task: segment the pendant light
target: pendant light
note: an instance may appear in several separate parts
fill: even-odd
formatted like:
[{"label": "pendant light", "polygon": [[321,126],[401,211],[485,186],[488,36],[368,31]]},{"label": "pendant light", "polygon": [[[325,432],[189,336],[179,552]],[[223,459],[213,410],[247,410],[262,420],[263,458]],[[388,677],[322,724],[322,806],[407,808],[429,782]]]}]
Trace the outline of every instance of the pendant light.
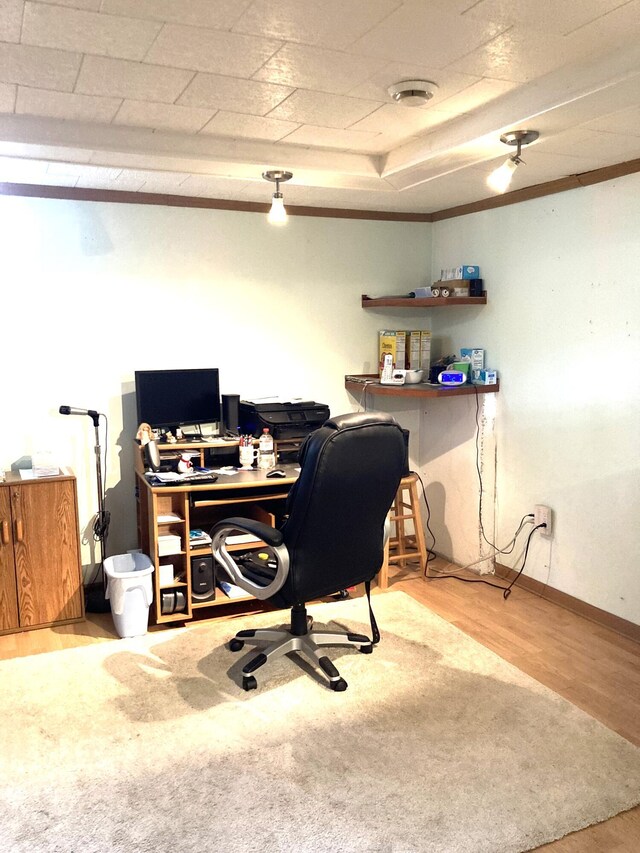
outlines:
[{"label": "pendant light", "polygon": [[506,133],[499,138],[501,142],[508,145],[517,146],[517,150],[515,154],[510,156],[505,162],[491,173],[487,179],[488,186],[496,192],[503,193],[507,190],[510,184],[517,167],[524,162],[521,157],[521,149],[523,145],[527,145],[535,141],[540,136],[537,131],[518,130]]},{"label": "pendant light", "polygon": [[290,180],[293,176],[291,172],[279,170],[271,170],[263,172],[262,176],[264,179],[275,183],[276,187],[272,199],[272,204],[268,216],[268,220],[271,224],[280,225],[285,224],[287,220],[287,215],[283,200],[283,195],[279,189],[280,183]]}]

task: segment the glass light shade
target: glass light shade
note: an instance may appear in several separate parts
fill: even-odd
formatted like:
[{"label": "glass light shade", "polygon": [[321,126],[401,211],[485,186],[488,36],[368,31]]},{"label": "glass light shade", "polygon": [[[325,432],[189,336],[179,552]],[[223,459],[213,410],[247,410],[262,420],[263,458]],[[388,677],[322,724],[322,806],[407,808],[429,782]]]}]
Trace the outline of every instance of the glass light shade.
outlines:
[{"label": "glass light shade", "polygon": [[513,175],[518,165],[519,164],[510,157],[499,167],[492,172],[487,179],[488,186],[496,192],[504,193],[510,185]]},{"label": "glass light shade", "polygon": [[286,223],[287,219],[287,213],[283,201],[283,197],[281,193],[274,193],[270,210],[268,216],[268,221],[272,224],[280,225]]}]

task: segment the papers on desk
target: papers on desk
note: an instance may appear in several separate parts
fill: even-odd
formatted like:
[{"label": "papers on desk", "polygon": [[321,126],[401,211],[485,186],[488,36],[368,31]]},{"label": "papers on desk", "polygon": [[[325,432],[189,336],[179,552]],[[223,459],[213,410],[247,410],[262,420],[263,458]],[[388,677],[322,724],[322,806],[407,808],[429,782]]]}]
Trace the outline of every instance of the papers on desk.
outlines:
[{"label": "papers on desk", "polygon": [[236,599],[250,597],[250,595],[238,586],[225,581],[219,581],[218,586],[225,596],[231,599]]}]

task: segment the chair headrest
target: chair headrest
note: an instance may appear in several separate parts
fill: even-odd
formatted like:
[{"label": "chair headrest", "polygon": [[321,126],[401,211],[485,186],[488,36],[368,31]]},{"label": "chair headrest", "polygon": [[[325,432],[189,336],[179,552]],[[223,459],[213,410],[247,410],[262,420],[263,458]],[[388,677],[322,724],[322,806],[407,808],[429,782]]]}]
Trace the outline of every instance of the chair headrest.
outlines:
[{"label": "chair headrest", "polygon": [[358,412],[340,415],[329,419],[325,422],[324,426],[330,427],[339,430],[368,425],[383,424],[387,423],[398,425],[393,417],[387,413],[383,412]]}]

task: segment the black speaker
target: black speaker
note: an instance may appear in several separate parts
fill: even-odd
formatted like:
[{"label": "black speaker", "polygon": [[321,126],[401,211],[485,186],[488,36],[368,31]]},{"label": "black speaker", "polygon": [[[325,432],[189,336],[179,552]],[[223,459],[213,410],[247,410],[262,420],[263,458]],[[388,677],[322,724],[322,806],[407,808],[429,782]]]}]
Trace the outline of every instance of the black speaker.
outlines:
[{"label": "black speaker", "polygon": [[239,405],[240,397],[236,394],[221,394],[222,408],[222,413],[223,429],[222,434],[237,434],[239,426]]},{"label": "black speaker", "polygon": [[215,577],[213,559],[212,555],[202,557],[193,557],[191,561],[192,600],[196,601],[207,601],[215,599]]}]

